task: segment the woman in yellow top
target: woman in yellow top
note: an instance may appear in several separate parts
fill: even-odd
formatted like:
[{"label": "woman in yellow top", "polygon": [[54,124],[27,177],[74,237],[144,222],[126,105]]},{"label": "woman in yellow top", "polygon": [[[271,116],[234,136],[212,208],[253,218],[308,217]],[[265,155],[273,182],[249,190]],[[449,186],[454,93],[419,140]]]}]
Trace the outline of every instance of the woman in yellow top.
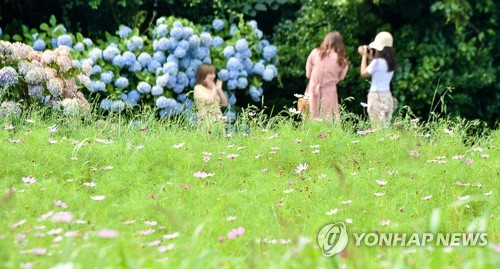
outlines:
[{"label": "woman in yellow top", "polygon": [[198,68],[196,76],[196,84],[194,88],[194,95],[195,105],[198,111],[198,122],[204,122],[206,126],[210,128],[215,123],[224,123],[222,112],[220,108],[221,106],[226,107],[228,104],[228,100],[222,90],[222,81],[218,79],[215,83],[215,67],[212,65],[203,63]]}]

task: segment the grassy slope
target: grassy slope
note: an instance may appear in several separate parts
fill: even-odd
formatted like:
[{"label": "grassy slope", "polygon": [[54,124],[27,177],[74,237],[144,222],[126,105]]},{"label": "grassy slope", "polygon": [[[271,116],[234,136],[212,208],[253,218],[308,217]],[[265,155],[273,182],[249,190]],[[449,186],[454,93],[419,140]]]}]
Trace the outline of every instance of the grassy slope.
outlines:
[{"label": "grassy slope", "polygon": [[[317,122],[295,128],[289,121],[261,130],[263,126],[252,125],[249,136],[237,133],[228,138],[209,135],[202,131],[156,122],[146,118],[133,125],[110,120],[93,124],[35,118],[35,124],[20,120],[13,122],[15,130],[0,130],[0,190],[15,189],[14,195],[0,197],[0,267],[15,268],[26,262],[34,262],[36,267],[47,268],[59,263],[70,262],[77,268],[152,268],[161,266],[206,267],[228,266],[233,267],[338,267],[345,264],[350,268],[394,268],[398,266],[418,268],[490,267],[499,265],[498,253],[491,249],[500,243],[499,232],[498,182],[500,165],[498,151],[500,130],[474,141],[483,152],[474,151],[472,145],[463,143],[466,126],[462,124],[440,124],[422,126],[406,121],[398,127],[364,135],[357,134],[355,129],[350,127],[340,128]],[[449,254],[441,248],[356,247],[351,243],[343,254],[330,258],[323,257],[315,242],[317,232],[325,224],[348,220],[353,219],[348,231],[432,232],[431,222],[441,232],[462,232],[477,223],[486,222],[490,245],[484,248],[454,248]],[[36,221],[41,215],[51,211],[67,211],[87,224],[42,222]],[[146,244],[178,231],[180,237],[160,242],[165,246],[174,243],[175,247],[164,254]],[[218,238],[239,227],[245,227],[245,235],[219,243]],[[95,233],[102,229],[118,230],[119,236],[111,239],[99,238]],[[48,253],[40,256],[20,253],[35,248],[46,248]],[[62,242],[53,243],[57,235],[47,235],[48,230],[62,228]],[[216,175],[200,180],[192,175],[200,170]],[[36,183],[25,186],[21,179],[30,176],[36,178]],[[277,239],[277,244],[257,243],[257,238]],[[431,213],[440,207],[440,221],[431,221]],[[295,173],[296,167],[305,162],[309,167],[301,174]],[[482,188],[456,185],[456,181],[474,184],[482,183]],[[443,155],[447,163],[439,164],[427,162]],[[46,127],[58,122],[58,132],[50,133]],[[61,200],[69,207],[64,209],[56,206],[53,200]],[[212,153],[210,162],[202,161],[204,151]],[[93,201],[90,196],[105,195],[104,201]],[[79,231],[76,237],[63,236],[67,231]],[[24,218],[26,223],[16,228],[9,227]],[[462,203],[455,197],[470,195],[470,199]],[[454,129],[454,136],[443,133],[445,127]],[[8,139],[24,138],[23,143],[10,143]],[[137,234],[150,228],[156,231],[149,235]],[[418,150],[420,157],[410,157],[410,150]],[[157,221],[157,225],[149,227],[143,221]],[[111,144],[99,143],[96,139],[113,140]],[[84,186],[83,182],[95,182],[95,188]],[[381,220],[391,220],[390,226],[381,226]],[[334,164],[341,168],[344,180],[334,168]],[[384,187],[376,183],[377,179],[388,181]],[[465,154],[463,159],[453,160],[451,156]],[[338,212],[330,217],[326,212],[336,208]],[[289,244],[280,244],[280,239],[292,239]],[[235,159],[227,159],[228,154],[239,154]],[[236,216],[236,221],[226,221],[227,216]],[[58,140],[55,144],[48,143],[49,137]],[[428,139],[421,136],[424,132],[432,134]],[[26,236],[24,240],[16,240],[21,233]],[[433,195],[429,201],[422,200],[426,195]],[[135,220],[135,224],[122,224],[128,220]],[[474,159],[473,164],[466,164],[466,159]],[[279,147],[275,154],[271,147]],[[386,194],[376,198],[377,192]],[[172,147],[182,142],[181,148]],[[185,190],[181,185],[192,186]]]}]

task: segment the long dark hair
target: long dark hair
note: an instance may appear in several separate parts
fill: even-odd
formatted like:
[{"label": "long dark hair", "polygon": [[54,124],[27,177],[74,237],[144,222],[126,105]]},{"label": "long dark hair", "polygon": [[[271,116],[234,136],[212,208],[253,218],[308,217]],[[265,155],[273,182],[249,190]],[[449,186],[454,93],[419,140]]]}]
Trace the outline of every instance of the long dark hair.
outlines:
[{"label": "long dark hair", "polygon": [[388,71],[390,72],[395,70],[396,68],[397,63],[394,50],[392,47],[386,47],[388,46],[384,47],[382,51],[376,51],[375,56],[375,58],[381,58],[385,59],[388,65]]},{"label": "long dark hair", "polygon": [[321,59],[322,59],[328,55],[332,50],[336,52],[338,56],[338,62],[339,66],[342,66],[347,65],[348,62],[346,56],[345,52],[343,38],[342,36],[339,32],[335,31],[333,32],[329,32],[325,37],[320,47],[319,48],[319,55]]}]

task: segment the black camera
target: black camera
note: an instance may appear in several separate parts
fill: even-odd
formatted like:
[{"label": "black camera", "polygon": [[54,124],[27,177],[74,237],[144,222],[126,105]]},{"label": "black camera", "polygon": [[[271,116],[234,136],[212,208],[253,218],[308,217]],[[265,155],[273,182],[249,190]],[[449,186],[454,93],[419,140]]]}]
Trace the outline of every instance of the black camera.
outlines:
[{"label": "black camera", "polygon": [[370,48],[369,46],[365,45],[366,50],[369,57],[373,58],[375,53],[375,49]]}]

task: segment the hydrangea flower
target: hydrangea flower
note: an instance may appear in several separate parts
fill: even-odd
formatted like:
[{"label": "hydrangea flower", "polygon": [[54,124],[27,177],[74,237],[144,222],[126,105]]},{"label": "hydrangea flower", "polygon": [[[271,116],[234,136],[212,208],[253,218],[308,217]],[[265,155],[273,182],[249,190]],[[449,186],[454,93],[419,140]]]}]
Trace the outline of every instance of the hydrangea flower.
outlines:
[{"label": "hydrangea flower", "polygon": [[249,49],[249,45],[246,39],[242,38],[243,39],[240,39],[236,42],[235,47],[237,51],[241,52]]},{"label": "hydrangea flower", "polygon": [[37,85],[28,85],[28,94],[33,98],[38,100],[42,100],[43,98],[43,94],[45,89],[44,89],[43,85],[39,84],[35,84]]},{"label": "hydrangea flower", "polygon": [[222,45],[224,41],[222,38],[222,37],[219,36],[215,36],[212,40],[211,46],[212,45],[213,47],[217,47]]},{"label": "hydrangea flower", "polygon": [[127,51],[122,54],[123,65],[124,64],[126,66],[132,66],[136,60],[136,57],[134,53],[130,51]]},{"label": "hydrangea flower", "polygon": [[244,50],[239,52],[241,58],[243,59],[247,59],[251,57],[252,55],[252,53],[250,49],[248,48]]},{"label": "hydrangea flower", "polygon": [[227,86],[229,90],[233,90],[237,88],[238,84],[238,80],[236,79],[231,79],[227,81]]},{"label": "hydrangea flower", "polygon": [[65,35],[60,35],[57,39],[57,46],[62,46],[64,45],[70,47],[72,46],[72,41],[71,36],[64,34]]},{"label": "hydrangea flower", "polygon": [[52,78],[54,79],[50,79],[47,83],[47,88],[51,94],[52,96],[57,97],[61,95],[62,94],[64,85],[62,80],[59,78]]},{"label": "hydrangea flower", "polygon": [[187,41],[189,45],[186,49],[194,49],[199,47],[201,43],[201,39],[196,35],[193,35],[189,37],[188,41]]},{"label": "hydrangea flower", "polygon": [[219,79],[223,81],[227,81],[229,78],[229,71],[226,69],[221,69],[218,73],[217,75]]},{"label": "hydrangea flower", "polygon": [[130,105],[135,106],[139,102],[141,98],[141,94],[138,91],[134,90],[132,91],[130,91],[127,95],[127,101]]},{"label": "hydrangea flower", "polygon": [[175,107],[175,106],[177,103],[175,99],[171,98],[167,98],[164,96],[160,96],[156,101],[156,106],[160,108],[170,108]]},{"label": "hydrangea flower", "polygon": [[153,54],[153,58],[152,59],[160,63],[164,63],[167,59],[167,58],[163,52],[161,51],[157,51]]},{"label": "hydrangea flower", "polygon": [[151,90],[151,85],[149,83],[142,81],[140,82],[139,83],[137,87],[137,91],[142,94],[149,93]]},{"label": "hydrangea flower", "polygon": [[183,34],[182,38],[185,39],[187,39],[194,34],[194,30],[190,27],[184,27],[183,30]]},{"label": "hydrangea flower", "polygon": [[33,49],[37,51],[44,51],[46,47],[46,45],[45,41],[41,39],[37,39],[34,43],[33,45]]},{"label": "hydrangea flower", "polygon": [[92,92],[95,92],[104,91],[106,87],[106,84],[102,81],[92,81],[91,84],[91,86],[89,90]]},{"label": "hydrangea flower", "polygon": [[128,87],[129,83],[128,79],[124,77],[119,77],[115,82],[115,87],[122,89]]},{"label": "hydrangea flower", "polygon": [[155,60],[151,60],[153,61],[150,61],[147,67],[148,71],[152,73],[154,73],[157,69],[161,67],[161,63]]},{"label": "hydrangea flower", "polygon": [[263,73],[262,76],[265,81],[272,81],[272,80],[274,77],[274,71],[268,68],[266,68]]},{"label": "hydrangea flower", "polygon": [[110,106],[110,110],[114,112],[119,112],[124,110],[125,108],[125,103],[122,101],[118,100],[116,101],[112,101],[111,105]]},{"label": "hydrangea flower", "polygon": [[11,101],[5,101],[7,102],[2,102],[0,106],[0,116],[13,115],[18,115],[22,113],[19,103],[18,103]]},{"label": "hydrangea flower", "polygon": [[[74,116],[79,115],[82,110],[82,108],[80,102],[75,98],[71,99],[69,98],[65,98],[64,100],[60,102],[63,108],[63,112],[65,115],[69,115]],[[62,208],[66,208],[67,206],[63,203],[60,201],[55,201],[57,206],[59,203]]]},{"label": "hydrangea flower", "polygon": [[88,38],[84,38],[82,42],[88,47],[92,46],[93,44],[92,40]]},{"label": "hydrangea flower", "polygon": [[201,47],[197,48],[194,54],[197,59],[203,59],[210,56],[210,49],[206,47]]},{"label": "hydrangea flower", "polygon": [[182,38],[184,33],[182,28],[180,27],[176,27],[174,24],[174,28],[171,29],[170,33],[171,37],[172,37],[178,40]]},{"label": "hydrangea flower", "polygon": [[239,89],[243,89],[247,87],[248,86],[248,82],[247,78],[243,77],[242,77],[238,78],[237,88],[238,87]]},{"label": "hydrangea flower", "polygon": [[41,84],[45,82],[46,78],[46,74],[44,69],[40,67],[35,67],[28,71],[28,72],[25,77],[25,81],[29,84],[35,85],[36,84]]},{"label": "hydrangea flower", "polygon": [[183,26],[183,24],[179,21],[174,21],[173,26],[174,27],[178,27],[182,28]]},{"label": "hydrangea flower", "polygon": [[100,75],[101,81],[102,81],[107,84],[111,83],[114,76],[113,72],[109,71],[107,72],[105,72],[101,73],[101,77]]},{"label": "hydrangea flower", "polygon": [[187,98],[186,94],[182,93],[177,96],[177,100],[180,102],[183,102],[188,99]]},{"label": "hydrangea flower", "polygon": [[107,99],[105,99],[101,101],[100,106],[102,109],[106,110],[110,110],[111,106],[111,105],[113,102],[114,101]]},{"label": "hydrangea flower", "polygon": [[112,64],[116,66],[121,68],[125,66],[125,63],[123,59],[122,55],[117,55],[113,58],[112,63]]},{"label": "hydrangea flower", "polygon": [[237,70],[230,70],[229,73],[229,79],[237,79],[239,75],[239,71]]},{"label": "hydrangea flower", "polygon": [[158,76],[156,79],[156,85],[160,87],[165,87],[167,84],[169,80],[169,75],[168,73],[161,76]]},{"label": "hydrangea flower", "polygon": [[227,58],[229,58],[235,54],[235,50],[233,46],[228,46],[226,47],[225,47],[223,51],[223,55]]},{"label": "hydrangea flower", "polygon": [[137,59],[139,62],[143,67],[147,67],[150,62],[152,58],[150,54],[146,52],[142,52],[137,58]]},{"label": "hydrangea flower", "polygon": [[102,72],[102,67],[99,65],[94,65],[92,68],[92,74],[94,75],[98,74]]},{"label": "hydrangea flower", "polygon": [[236,25],[232,25],[230,29],[230,36],[233,37],[234,37],[236,31],[238,31],[238,27]]},{"label": "hydrangea flower", "polygon": [[129,35],[132,31],[133,30],[129,27],[124,25],[120,25],[119,28],[119,34],[120,38],[125,38],[129,36]]},{"label": "hydrangea flower", "polygon": [[237,58],[233,57],[230,57],[226,65],[226,68],[229,70],[238,70],[242,68],[242,64],[241,63]]},{"label": "hydrangea flower", "polygon": [[214,19],[212,23],[213,28],[218,31],[222,30],[225,26],[225,24],[223,20],[219,19]]},{"label": "hydrangea flower", "polygon": [[272,65],[267,65],[266,68],[267,69],[273,70],[272,71],[275,78],[278,74],[277,68],[275,66],[271,64]]},{"label": "hydrangea flower", "polygon": [[103,58],[108,61],[113,61],[114,57],[120,54],[120,50],[117,48],[116,44],[111,44],[104,49],[103,54]]},{"label": "hydrangea flower", "polygon": [[253,101],[258,102],[260,101],[260,97],[261,97],[263,92],[262,88],[257,89],[255,86],[251,86],[249,90],[249,93],[252,98]]},{"label": "hydrangea flower", "polygon": [[156,34],[161,37],[165,37],[167,34],[168,36],[169,30],[166,24],[161,24],[157,26],[155,30],[156,30]]},{"label": "hydrangea flower", "polygon": [[177,76],[177,84],[182,85],[182,87],[187,87],[189,84],[189,79],[187,75],[183,72],[179,72]]},{"label": "hydrangea flower", "polygon": [[19,76],[17,72],[14,68],[9,66],[6,66],[1,69],[0,70],[0,86],[4,87],[7,86],[16,86],[19,81]]},{"label": "hydrangea flower", "polygon": [[143,48],[143,40],[141,37],[137,36],[133,36],[127,43],[127,47],[130,51],[134,51],[139,50]]},{"label": "hydrangea flower", "polygon": [[252,68],[253,73],[260,75],[262,75],[265,69],[265,66],[261,60],[260,62],[256,63],[253,68],[253,70]]},{"label": "hydrangea flower", "polygon": [[133,73],[138,72],[142,70],[142,66],[139,61],[134,61],[134,63],[130,66],[128,70]]},{"label": "hydrangea flower", "polygon": [[94,62],[98,60],[96,59],[101,59],[103,55],[103,51],[101,49],[97,48],[94,48],[90,50],[88,54],[88,57],[94,61]]},{"label": "hydrangea flower", "polygon": [[164,73],[168,73],[171,76],[176,76],[178,72],[178,67],[176,63],[170,62],[166,62],[163,67],[163,71]]},{"label": "hydrangea flower", "polygon": [[263,50],[263,57],[268,61],[269,61],[274,57],[276,56],[277,48],[275,46],[271,45],[267,46],[265,46]]},{"label": "hydrangea flower", "polygon": [[153,86],[151,90],[151,94],[154,96],[159,96],[163,94],[163,87],[159,86]]},{"label": "hydrangea flower", "polygon": [[233,93],[228,99],[228,104],[232,106],[232,105],[236,104],[236,100],[237,101],[235,96]]},{"label": "hydrangea flower", "polygon": [[263,36],[263,32],[259,29],[254,29],[254,33],[256,34],[258,39],[261,39]]},{"label": "hydrangea flower", "polygon": [[212,41],[212,37],[210,33],[206,32],[203,32],[200,34],[201,44],[205,46],[210,46],[210,45]]},{"label": "hydrangea flower", "polygon": [[182,105],[178,103],[176,103],[175,106],[169,107],[166,108],[159,111],[160,118],[161,117],[169,117],[177,115],[182,111]]},{"label": "hydrangea flower", "polygon": [[254,20],[252,20],[247,23],[254,29],[258,29],[257,24],[258,23]]},{"label": "hydrangea flower", "polygon": [[175,86],[177,81],[177,77],[174,75],[170,76],[169,74],[165,74],[163,75],[168,75],[168,81],[166,87],[170,89],[171,89]]},{"label": "hydrangea flower", "polygon": [[79,42],[73,46],[73,48],[75,51],[82,52],[85,48],[83,43]]},{"label": "hydrangea flower", "polygon": [[244,76],[246,76],[251,73],[252,73],[253,67],[253,63],[251,59],[247,58],[243,60],[243,63],[242,63],[245,70],[247,74]]}]

